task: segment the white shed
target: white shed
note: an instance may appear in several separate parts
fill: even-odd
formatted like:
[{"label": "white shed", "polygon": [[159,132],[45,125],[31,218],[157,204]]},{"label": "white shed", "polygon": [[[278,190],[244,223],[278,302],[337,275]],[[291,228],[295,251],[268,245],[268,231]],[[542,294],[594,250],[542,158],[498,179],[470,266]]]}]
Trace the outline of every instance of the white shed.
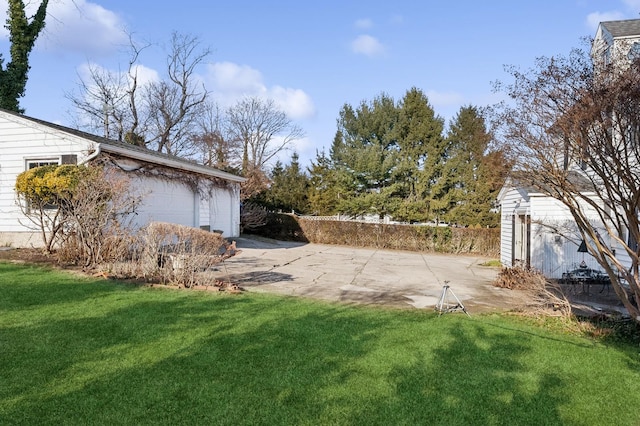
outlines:
[{"label": "white shed", "polygon": [[[578,268],[583,261],[589,268],[601,269],[596,260],[588,253],[578,251],[582,241],[575,222],[568,209],[559,201],[524,185],[518,185],[509,178],[497,196],[501,209],[501,264],[506,267],[527,266],[539,271],[548,278],[561,278],[563,273]],[[593,218],[597,221],[597,216],[594,212]],[[603,232],[603,238],[607,238],[607,234]]]},{"label": "white shed", "polygon": [[[169,222],[209,230],[223,231],[223,237],[237,237],[240,231],[240,185],[244,178],[180,158],[166,155],[140,147],[107,139],[0,109],[0,245],[10,245],[16,247],[38,246],[42,244],[40,237],[27,225],[17,204],[14,188],[17,175],[32,167],[51,164],[82,164],[100,157],[107,157],[131,178],[132,183],[143,196],[142,205],[135,219],[136,226],[143,226],[151,221]],[[145,168],[162,168],[178,178],[173,180],[159,177],[146,173],[135,173]],[[208,183],[197,187],[188,183],[190,177],[196,176],[198,181]]]}]

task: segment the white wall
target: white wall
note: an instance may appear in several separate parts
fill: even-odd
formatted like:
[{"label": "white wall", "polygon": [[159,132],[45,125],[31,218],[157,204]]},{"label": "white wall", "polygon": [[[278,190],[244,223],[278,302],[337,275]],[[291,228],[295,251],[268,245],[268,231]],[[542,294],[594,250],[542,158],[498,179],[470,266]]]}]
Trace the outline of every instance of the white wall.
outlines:
[{"label": "white wall", "polygon": [[[596,269],[602,269],[594,257],[587,253],[577,252],[578,248],[582,240],[574,220],[567,207],[559,201],[549,197],[537,197],[532,199],[531,214],[536,225],[532,232],[532,267],[540,271],[549,278],[561,278],[563,272],[576,269],[583,260],[589,267]],[[591,218],[596,228],[600,222],[596,212],[591,207],[582,202],[582,210],[586,216]],[[610,239],[604,230],[601,233],[603,240],[608,244]]]},{"label": "white wall", "polygon": [[132,179],[132,186],[141,190],[143,199],[134,221],[135,225],[139,226],[143,226],[150,222],[165,222],[194,227],[199,227],[196,211],[199,199],[192,189],[186,185],[178,181],[169,181],[159,178],[134,176]]},{"label": "white wall", "polygon": [[94,150],[94,143],[78,137],[55,131],[45,126],[18,116],[0,111],[0,245],[11,245],[24,247],[31,246],[42,246],[42,241],[40,235],[32,229],[33,227],[23,214],[16,202],[16,197],[14,189],[17,175],[25,171],[27,160],[39,159],[61,161],[63,155],[76,154],[78,161],[82,161],[88,154]]},{"label": "white wall", "polygon": [[211,230],[219,230],[223,231],[223,237],[235,237],[239,236],[239,220],[240,210],[239,189],[237,185],[225,188],[214,188],[209,199],[209,220]]}]

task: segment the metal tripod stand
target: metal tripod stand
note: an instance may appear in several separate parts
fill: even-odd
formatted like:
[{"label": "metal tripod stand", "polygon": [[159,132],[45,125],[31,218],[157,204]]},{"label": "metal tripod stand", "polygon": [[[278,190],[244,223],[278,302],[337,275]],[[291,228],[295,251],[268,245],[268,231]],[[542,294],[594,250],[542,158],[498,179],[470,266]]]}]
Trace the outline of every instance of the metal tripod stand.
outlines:
[{"label": "metal tripod stand", "polygon": [[[440,315],[444,313],[457,311],[461,310],[468,316],[470,316],[465,307],[455,294],[454,294],[449,285],[448,286],[449,281],[445,281],[442,292],[441,296],[435,307],[435,309]],[[451,296],[454,301],[451,301],[449,296]]]}]

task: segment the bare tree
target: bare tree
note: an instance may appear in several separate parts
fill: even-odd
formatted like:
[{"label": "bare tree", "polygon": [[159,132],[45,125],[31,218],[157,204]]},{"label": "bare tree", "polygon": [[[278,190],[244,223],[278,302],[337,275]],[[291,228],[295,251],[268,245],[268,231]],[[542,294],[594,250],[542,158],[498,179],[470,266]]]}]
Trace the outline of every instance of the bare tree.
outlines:
[{"label": "bare tree", "polygon": [[294,141],[304,137],[302,129],[296,125],[278,108],[273,100],[263,100],[256,97],[242,99],[238,103],[227,110],[228,128],[229,134],[242,145],[242,171],[245,175],[252,170],[263,170],[274,157],[284,150]]},{"label": "bare tree", "polygon": [[210,54],[209,48],[200,49],[200,40],[192,36],[173,33],[167,55],[166,70],[166,79],[148,82],[141,82],[139,77],[139,60],[144,50],[151,46],[150,44],[137,44],[130,35],[129,58],[127,72],[108,71],[96,65],[89,66],[89,75],[85,80],[81,77],[78,85],[79,93],[70,93],[66,95],[80,115],[76,120],[79,127],[103,134],[107,137],[146,147],[172,155],[189,157],[195,154],[192,131],[197,120],[204,111],[209,92],[197,83],[196,70]]},{"label": "bare tree", "polygon": [[128,85],[124,76],[118,73],[110,72],[95,64],[88,65],[89,80],[79,80],[78,87],[82,93],[81,97],[68,92],[66,96],[77,110],[82,112],[82,117],[78,117],[75,121],[83,121],[75,124],[79,127],[83,127],[93,132],[99,133],[108,138],[116,138],[122,141],[125,125],[123,117],[126,112],[126,104]]},{"label": "bare tree", "polygon": [[135,217],[137,207],[141,204],[142,196],[133,191],[130,179],[113,168],[89,167],[85,171],[64,208],[68,226],[68,237],[62,245],[61,250],[63,254],[78,262],[82,262],[84,267],[93,267],[108,260],[125,259],[131,248],[130,243],[130,237],[134,234],[132,221]]},{"label": "bare tree", "polygon": [[193,136],[195,145],[199,153],[198,161],[202,164],[229,171],[237,170],[241,163],[237,160],[242,157],[239,153],[240,143],[227,135],[224,121],[225,117],[221,112],[217,104],[209,104],[204,107],[204,111],[198,120],[198,132]]},{"label": "bare tree", "polygon": [[158,152],[188,157],[194,154],[192,143],[192,129],[203,112],[208,96],[208,91],[203,87],[196,84],[195,70],[210,54],[210,49],[198,50],[200,46],[199,40],[195,37],[173,33],[170,50],[167,60],[167,68],[168,80],[157,82],[152,82],[147,88],[145,97],[149,115],[150,130],[153,135],[149,140]]},{"label": "bare tree", "polygon": [[137,207],[140,203],[140,195],[132,193],[130,181],[113,169],[108,170],[102,167],[91,167],[71,165],[50,165],[29,169],[18,176],[15,186],[18,204],[26,218],[33,224],[32,228],[39,231],[43,239],[45,250],[50,253],[56,248],[74,248],[72,255],[82,259],[86,266],[100,262],[105,255],[107,248],[113,248],[123,236],[130,232],[129,226]]},{"label": "bare tree", "polygon": [[104,137],[128,142],[139,145],[144,145],[145,130],[142,126],[139,110],[141,102],[140,98],[138,70],[138,60],[141,54],[150,44],[139,45],[129,34],[129,58],[126,72],[108,70],[95,63],[88,64],[88,77],[79,76],[77,86],[77,92],[69,92],[64,95],[69,99],[77,112],[75,125],[88,131],[103,135]]},{"label": "bare tree", "polygon": [[614,290],[628,311],[640,323],[640,282],[639,278],[640,254],[640,224],[639,220],[640,188],[640,62],[636,60],[623,67],[594,64],[586,52],[576,49],[567,57],[541,58],[534,69],[522,72],[514,68],[510,70],[515,82],[503,88],[513,101],[499,109],[496,118],[500,122],[499,133],[515,161],[514,175],[520,182],[560,201],[568,210],[575,221],[577,229],[589,251],[608,274]]}]

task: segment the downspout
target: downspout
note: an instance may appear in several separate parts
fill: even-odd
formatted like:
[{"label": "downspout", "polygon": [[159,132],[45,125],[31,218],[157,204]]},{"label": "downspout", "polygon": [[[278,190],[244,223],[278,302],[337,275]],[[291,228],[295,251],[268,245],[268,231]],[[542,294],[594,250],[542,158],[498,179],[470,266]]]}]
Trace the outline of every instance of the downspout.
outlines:
[{"label": "downspout", "polygon": [[96,150],[88,156],[81,162],[78,164],[86,164],[93,160],[99,156],[101,152],[101,144],[98,143],[97,146]]}]

